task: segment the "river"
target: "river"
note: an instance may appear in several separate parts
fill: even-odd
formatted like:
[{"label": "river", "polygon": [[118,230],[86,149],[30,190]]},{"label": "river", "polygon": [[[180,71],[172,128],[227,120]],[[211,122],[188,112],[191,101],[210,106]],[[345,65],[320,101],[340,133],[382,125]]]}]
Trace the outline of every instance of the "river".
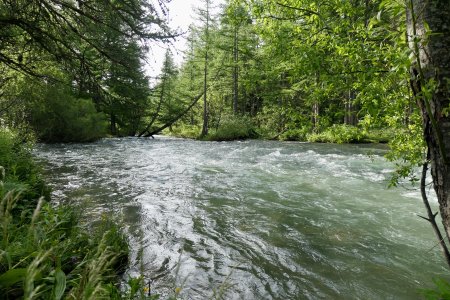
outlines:
[{"label": "river", "polygon": [[[432,278],[449,276],[429,224],[416,215],[425,213],[418,191],[409,186],[388,189],[387,185],[394,166],[383,158],[385,150],[369,145],[337,145],[263,141],[207,142],[160,137],[154,139],[120,138],[106,139],[90,144],[66,144],[38,145],[34,154],[43,162],[56,202],[81,205],[88,219],[98,219],[102,214],[122,220],[132,248],[132,261],[127,274],[136,275],[142,270],[147,278],[153,278],[151,289],[166,297],[178,286],[184,299],[205,299],[222,295],[224,299],[413,299],[419,297],[418,289],[432,287]],[[433,207],[437,205],[435,198],[431,195]]]}]

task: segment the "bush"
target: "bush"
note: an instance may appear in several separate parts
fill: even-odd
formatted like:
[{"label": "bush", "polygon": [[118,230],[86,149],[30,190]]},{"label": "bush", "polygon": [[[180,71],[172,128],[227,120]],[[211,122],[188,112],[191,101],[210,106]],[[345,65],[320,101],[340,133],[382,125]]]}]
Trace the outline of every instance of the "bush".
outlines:
[{"label": "bush", "polygon": [[387,143],[391,141],[394,137],[395,135],[395,131],[391,128],[385,128],[381,129],[370,129],[366,131],[364,131],[364,142],[375,143]]},{"label": "bush", "polygon": [[225,116],[217,130],[211,130],[209,134],[205,138],[206,140],[215,141],[227,141],[245,139],[254,138],[258,137],[251,120],[249,117],[241,116],[234,116]]},{"label": "bush", "polygon": [[73,97],[69,92],[61,88],[53,87],[46,90],[43,96],[35,98],[30,107],[30,124],[35,131],[39,140],[46,142],[90,142],[105,136],[107,131],[107,124],[105,115],[96,111],[94,104],[91,99],[81,99]]},{"label": "bush", "polygon": [[280,140],[285,141],[306,141],[307,139],[308,133],[310,132],[310,128],[305,126],[300,128],[294,129],[289,129],[282,133],[279,137]]},{"label": "bush", "polygon": [[324,131],[320,133],[313,133],[307,136],[307,140],[310,142],[336,143],[342,144],[343,143],[354,143],[361,142],[364,136],[362,132],[358,128],[354,126],[344,125],[333,125]]}]

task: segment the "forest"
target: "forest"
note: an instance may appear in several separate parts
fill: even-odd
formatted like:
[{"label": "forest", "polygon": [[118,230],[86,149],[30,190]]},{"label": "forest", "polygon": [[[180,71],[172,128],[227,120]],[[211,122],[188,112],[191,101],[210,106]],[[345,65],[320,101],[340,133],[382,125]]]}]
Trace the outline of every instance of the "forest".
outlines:
[{"label": "forest", "polygon": [[[0,293],[7,299],[96,299],[100,298],[157,299],[159,295],[150,293],[150,282],[144,275],[130,276],[124,289],[120,284],[131,254],[126,236],[117,221],[104,217],[97,224],[85,223],[81,207],[51,204],[51,191],[41,166],[33,158],[35,144],[88,143],[115,138],[136,138],[148,142],[163,135],[206,142],[255,140],[342,144],[387,144],[385,156],[393,168],[386,185],[393,187],[407,183],[419,188],[419,200],[425,204],[425,220],[442,252],[441,264],[450,266],[448,244],[450,228],[450,171],[447,156],[450,150],[450,31],[450,7],[448,1],[398,0],[227,0],[218,4],[211,0],[203,0],[195,12],[196,21],[186,33],[168,26],[168,0],[4,0],[0,4],[0,219],[2,226],[0,256]],[[165,47],[164,61],[158,76],[152,79],[145,69],[151,63],[150,50],[158,45]],[[172,41],[185,37],[187,46],[180,65],[175,63]],[[438,291],[428,291],[424,294],[432,299],[450,294],[450,285],[444,280],[437,283]],[[431,185],[436,193],[436,206],[428,200]],[[178,297],[179,289],[169,297]]]}]

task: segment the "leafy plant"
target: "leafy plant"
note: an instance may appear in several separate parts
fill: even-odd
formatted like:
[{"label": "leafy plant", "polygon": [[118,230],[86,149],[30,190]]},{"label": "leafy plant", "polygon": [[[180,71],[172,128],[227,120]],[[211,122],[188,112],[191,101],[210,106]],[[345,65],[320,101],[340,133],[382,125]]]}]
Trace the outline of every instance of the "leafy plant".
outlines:
[{"label": "leafy plant", "polygon": [[309,142],[319,142],[336,143],[340,144],[345,143],[352,143],[359,142],[363,139],[363,135],[360,129],[356,127],[347,125],[333,125],[324,131],[320,133],[315,134],[315,133],[308,135],[307,138]]},{"label": "leafy plant", "polygon": [[42,95],[37,95],[30,100],[30,124],[37,134],[39,140],[47,142],[90,142],[105,136],[107,125],[105,115],[97,111],[92,100],[88,99],[76,98],[62,86],[45,86],[40,88],[42,89]]},{"label": "leafy plant", "polygon": [[434,290],[430,289],[422,290],[422,293],[425,298],[429,300],[449,300],[450,298],[450,283],[444,279],[443,279],[437,278],[439,279],[434,279],[433,281],[435,285],[435,289]]},{"label": "leafy plant", "polygon": [[222,121],[219,126],[216,130],[212,130],[205,139],[213,141],[224,141],[240,139],[256,138],[257,134],[250,118],[241,116],[239,117],[230,115],[225,117]]}]

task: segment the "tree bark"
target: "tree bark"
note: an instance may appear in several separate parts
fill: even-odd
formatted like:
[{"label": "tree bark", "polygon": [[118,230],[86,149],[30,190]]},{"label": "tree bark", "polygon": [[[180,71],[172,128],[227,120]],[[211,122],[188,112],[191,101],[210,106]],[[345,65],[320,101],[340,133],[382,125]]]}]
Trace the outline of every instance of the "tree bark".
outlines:
[{"label": "tree bark", "polygon": [[238,25],[234,24],[234,36],[233,57],[234,62],[233,71],[233,110],[234,114],[238,114],[238,57],[239,59],[238,52]]},{"label": "tree bark", "polygon": [[209,36],[209,17],[210,19],[209,10],[209,0],[207,0],[206,3],[206,14],[205,37],[205,46],[204,69],[204,80],[203,85],[204,83],[203,92],[203,123],[201,135],[203,137],[207,135],[208,133],[208,121],[209,117],[208,113],[207,92],[207,80],[208,70],[209,56],[208,58],[209,44],[210,41]]},{"label": "tree bark", "polygon": [[[450,238],[450,168],[449,164],[450,148],[450,119],[447,110],[450,106],[450,87],[450,0],[409,0],[409,6],[407,10],[407,30],[409,45],[415,55],[411,68],[411,87],[421,110],[424,130],[424,138],[430,152],[431,173],[438,200],[443,223],[447,237]],[[424,92],[432,90],[431,96]]]},{"label": "tree bark", "polygon": [[354,102],[356,97],[355,95],[355,91],[351,90],[349,90],[348,94],[348,98],[345,103],[345,109],[344,124],[349,125],[356,126],[358,123],[357,113],[356,108]]},{"label": "tree bark", "polygon": [[436,217],[438,213],[433,213],[432,209],[429,203],[426,191],[426,180],[428,168],[429,151],[428,150],[427,158],[422,167],[422,174],[420,184],[420,189],[423,202],[427,212],[427,217],[421,216],[420,217],[426,220],[431,224],[436,236],[438,240],[438,243],[440,247],[448,266],[450,267],[450,253],[443,237],[436,221]]}]

